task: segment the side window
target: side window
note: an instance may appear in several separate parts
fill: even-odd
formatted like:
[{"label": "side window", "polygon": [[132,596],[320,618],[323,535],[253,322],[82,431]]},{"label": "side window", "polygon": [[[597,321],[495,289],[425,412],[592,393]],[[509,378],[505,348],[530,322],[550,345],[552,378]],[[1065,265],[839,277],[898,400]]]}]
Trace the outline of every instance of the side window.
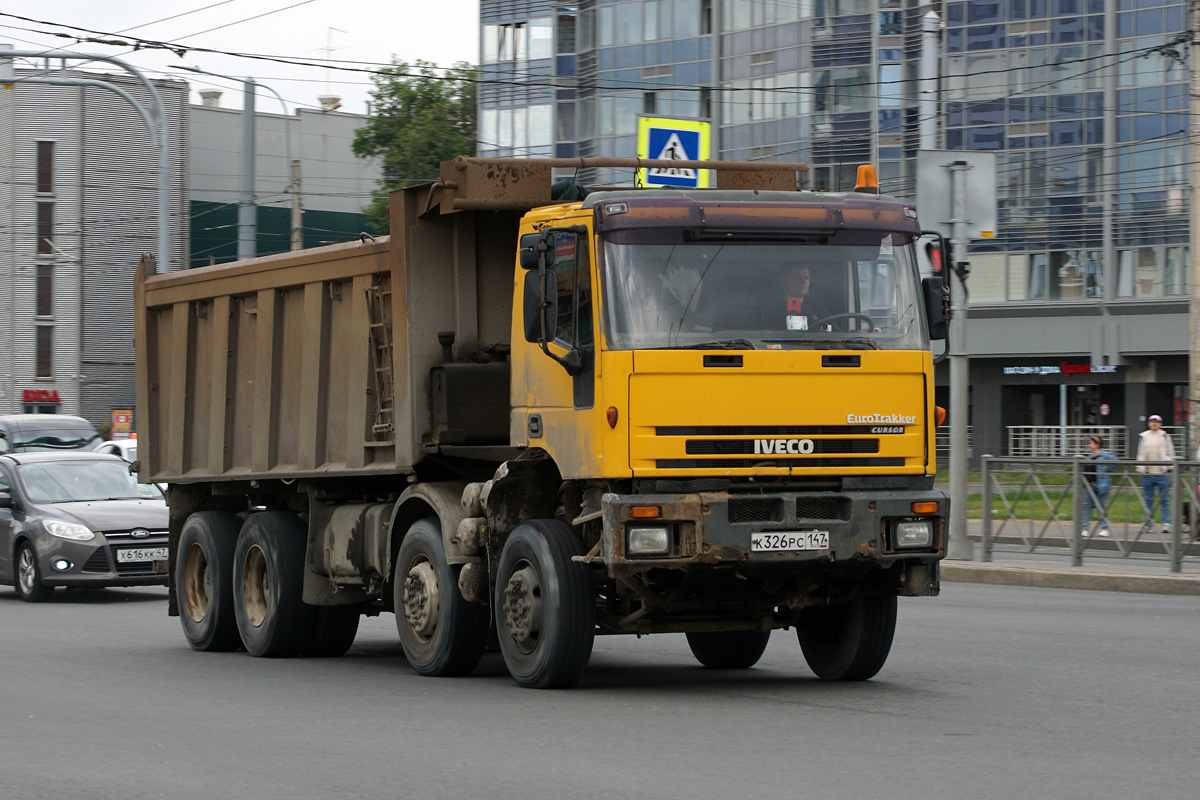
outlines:
[{"label": "side window", "polygon": [[5,492],[12,493],[12,485],[4,469],[0,467],[0,492]]},{"label": "side window", "polygon": [[8,453],[11,449],[11,445],[4,433],[0,433],[0,454]]},{"label": "side window", "polygon": [[589,265],[586,246],[580,244],[576,235],[568,233],[557,233],[554,266],[553,271],[557,297],[556,307],[557,311],[554,339],[570,347],[588,347],[593,343],[592,296]]}]

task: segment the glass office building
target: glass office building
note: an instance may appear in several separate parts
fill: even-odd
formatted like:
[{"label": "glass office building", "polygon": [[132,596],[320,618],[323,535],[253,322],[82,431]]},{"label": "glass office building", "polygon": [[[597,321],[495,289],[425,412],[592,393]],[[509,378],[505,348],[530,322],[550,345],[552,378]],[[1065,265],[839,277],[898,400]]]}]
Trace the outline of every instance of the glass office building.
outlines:
[{"label": "glass office building", "polygon": [[[922,17],[932,10],[938,15],[937,148],[996,153],[998,235],[971,245],[969,348],[976,452],[1004,453],[1008,425],[1121,423],[1137,430],[1150,412],[1183,422],[1187,356],[1188,148],[1187,5],[1179,0],[972,0],[929,4],[902,0],[590,0],[570,6],[541,1],[483,0],[481,7],[480,155],[635,156],[637,117],[644,115],[706,120],[713,123],[713,153],[726,160],[805,161],[804,189],[850,189],[859,163],[877,163],[883,191],[915,199]],[[594,183],[630,183],[633,176],[613,170],[583,170],[579,178]]]}]

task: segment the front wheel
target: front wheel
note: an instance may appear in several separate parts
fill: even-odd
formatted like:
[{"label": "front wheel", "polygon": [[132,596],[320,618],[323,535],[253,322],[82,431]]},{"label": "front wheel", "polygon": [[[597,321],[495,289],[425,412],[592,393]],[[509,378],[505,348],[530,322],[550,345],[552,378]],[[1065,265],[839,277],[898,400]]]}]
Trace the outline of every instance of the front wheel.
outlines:
[{"label": "front wheel", "polygon": [[755,665],[764,653],[770,638],[770,632],[750,631],[734,631],[726,632],[687,633],[686,637],[692,653],[703,666],[718,669],[746,669]]},{"label": "front wheel", "polygon": [[494,604],[499,645],[509,672],[519,685],[532,688],[568,688],[580,679],[590,658],[595,634],[595,603],[590,572],[585,564],[572,561],[573,556],[584,554],[581,540],[572,527],[559,520],[533,520],[518,525],[507,538],[499,560]]},{"label": "front wheel", "polygon": [[31,542],[25,541],[18,548],[15,554],[15,578],[14,585],[19,597],[26,602],[41,602],[49,599],[53,592],[53,587],[43,586],[41,573],[36,552]]},{"label": "front wheel", "polygon": [[797,636],[806,661],[815,674],[823,680],[854,681],[866,680],[877,674],[887,659],[893,639],[896,624],[897,600],[895,595],[858,593],[849,601],[837,606],[805,608],[797,624]]}]

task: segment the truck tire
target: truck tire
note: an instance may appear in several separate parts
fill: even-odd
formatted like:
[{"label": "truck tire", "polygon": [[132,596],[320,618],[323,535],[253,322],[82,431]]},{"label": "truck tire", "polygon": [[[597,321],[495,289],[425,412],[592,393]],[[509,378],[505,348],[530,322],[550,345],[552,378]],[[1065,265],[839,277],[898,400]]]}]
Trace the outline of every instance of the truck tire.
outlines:
[{"label": "truck tire", "polygon": [[242,521],[231,512],[205,511],[191,514],[184,523],[176,552],[175,579],[182,628],[189,645],[197,651],[219,652],[240,649],[241,643],[234,610],[233,587],[234,554]]},{"label": "truck tire", "polygon": [[301,653],[303,657],[325,658],[340,657],[349,650],[355,639],[361,617],[360,608],[356,606],[323,606],[315,607],[312,631]]},{"label": "truck tire", "polygon": [[234,606],[238,629],[245,649],[252,655],[260,657],[285,657],[299,655],[307,643],[313,627],[313,616],[316,608],[303,602],[302,593],[306,543],[306,528],[297,517],[287,512],[267,511],[251,515],[242,527],[235,552],[233,575]]},{"label": "truck tire", "polygon": [[559,520],[535,520],[522,523],[513,530],[506,541],[499,560],[494,607],[500,648],[509,671],[516,682],[523,687],[548,689],[571,687],[580,679],[589,661],[595,636],[595,600],[588,565],[572,561],[572,556],[584,555],[582,542],[572,527]]},{"label": "truck tire", "polygon": [[469,674],[478,664],[487,640],[489,615],[485,605],[466,601],[458,588],[458,576],[461,566],[451,566],[447,562],[440,524],[437,518],[431,517],[417,521],[409,528],[398,552],[393,582],[393,595],[397,629],[405,655],[414,671],[421,675],[436,676],[459,676]]},{"label": "truck tire", "polygon": [[797,624],[797,636],[806,661],[815,674],[823,680],[854,681],[866,680],[877,674],[887,659],[893,639],[896,624],[897,600],[896,595],[860,593],[847,603],[828,607],[812,607],[804,609]]},{"label": "truck tire", "polygon": [[764,653],[770,638],[770,632],[752,631],[687,633],[686,637],[692,653],[704,667],[719,669],[746,669],[755,665]]}]

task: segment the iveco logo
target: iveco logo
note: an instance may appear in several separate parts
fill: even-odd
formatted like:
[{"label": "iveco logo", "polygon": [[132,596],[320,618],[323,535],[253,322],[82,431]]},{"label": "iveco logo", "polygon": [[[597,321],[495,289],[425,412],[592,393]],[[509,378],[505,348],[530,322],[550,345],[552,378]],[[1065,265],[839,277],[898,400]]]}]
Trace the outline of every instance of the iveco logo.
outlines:
[{"label": "iveco logo", "polygon": [[810,439],[754,439],[754,454],[780,454],[803,455],[814,453],[815,448],[814,441]]},{"label": "iveco logo", "polygon": [[133,529],[130,533],[131,537],[138,538],[144,538],[148,537],[152,534],[149,530],[141,528]]}]

